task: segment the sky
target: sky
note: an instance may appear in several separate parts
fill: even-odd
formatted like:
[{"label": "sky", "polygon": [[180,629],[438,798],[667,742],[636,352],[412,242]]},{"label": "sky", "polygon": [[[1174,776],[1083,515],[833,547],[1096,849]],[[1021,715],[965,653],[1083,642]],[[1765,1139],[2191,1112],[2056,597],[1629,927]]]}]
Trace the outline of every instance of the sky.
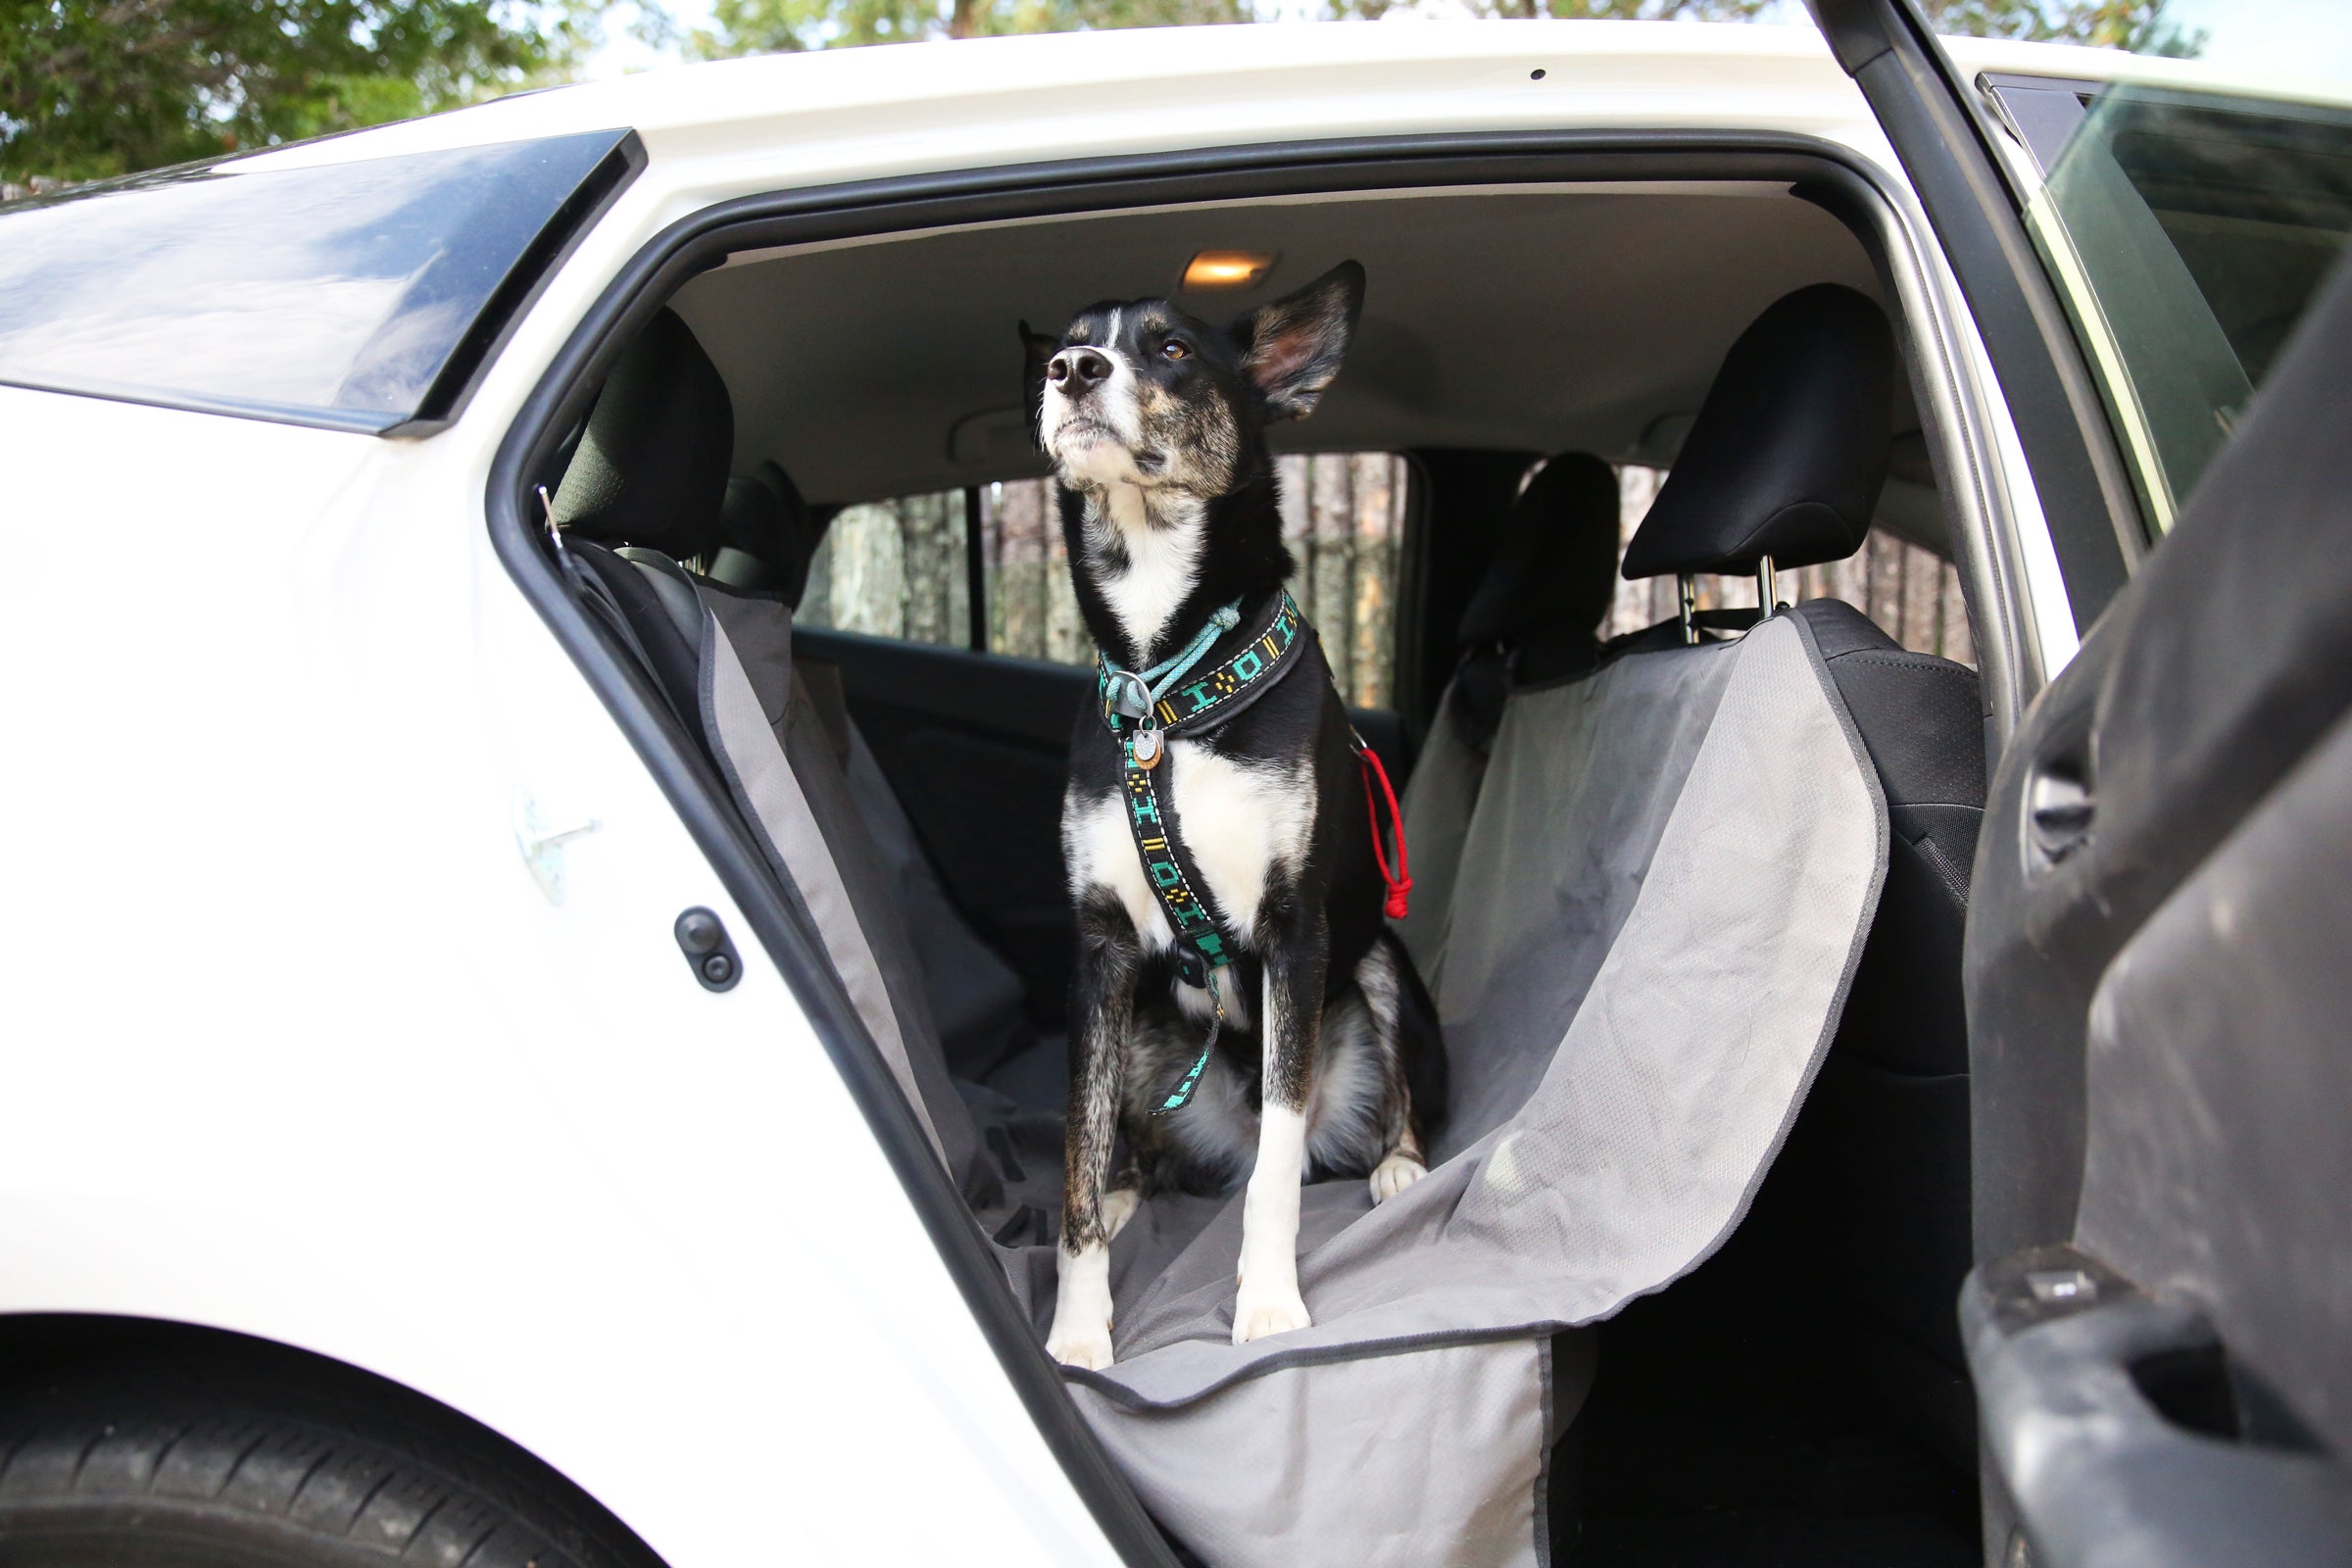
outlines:
[{"label": "sky", "polygon": [[[2204,60],[2234,67],[2281,70],[2352,78],[2352,0],[2173,0],[2166,19],[2187,29],[2208,32]],[[629,34],[632,6],[618,6],[607,22],[607,42],[591,57],[585,74],[594,80],[676,62],[676,50],[651,50]],[[667,8],[683,33],[709,22],[711,0],[669,0]],[[1312,0],[1280,0],[1281,12],[1313,15]],[[1801,4],[1790,2],[1791,21],[1801,17]]]},{"label": "sky", "polygon": [[2167,18],[2185,28],[2207,30],[2210,39],[2201,58],[2222,65],[2288,71],[2337,77],[2352,76],[2352,7],[2343,0],[2174,0]]}]

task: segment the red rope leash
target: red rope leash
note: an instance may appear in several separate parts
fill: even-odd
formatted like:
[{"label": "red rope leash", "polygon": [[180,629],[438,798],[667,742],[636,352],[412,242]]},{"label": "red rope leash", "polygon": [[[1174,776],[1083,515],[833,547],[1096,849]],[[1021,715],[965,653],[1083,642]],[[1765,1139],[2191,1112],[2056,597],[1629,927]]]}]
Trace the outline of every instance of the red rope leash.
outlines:
[{"label": "red rope leash", "polygon": [[[1361,762],[1376,863],[1388,890],[1384,912],[1389,918],[1401,919],[1407,915],[1409,895],[1412,885],[1408,872],[1406,839],[1396,797],[1385,768],[1374,751],[1358,739],[1357,748]],[[1393,874],[1385,849],[1378,800],[1372,787],[1376,777],[1381,797],[1385,797],[1396,841],[1396,864]]]}]

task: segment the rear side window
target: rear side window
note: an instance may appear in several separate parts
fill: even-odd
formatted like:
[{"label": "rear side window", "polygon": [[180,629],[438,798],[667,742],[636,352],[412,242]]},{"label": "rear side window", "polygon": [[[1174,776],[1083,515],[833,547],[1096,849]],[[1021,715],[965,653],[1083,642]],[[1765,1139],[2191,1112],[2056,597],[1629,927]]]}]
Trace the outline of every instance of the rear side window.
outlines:
[{"label": "rear side window", "polygon": [[632,131],[615,130],[313,167],[278,168],[270,153],[142,175],[0,207],[0,382],[369,432],[447,416],[509,318],[586,219],[643,160]]},{"label": "rear side window", "polygon": [[[802,624],[1074,665],[1092,662],[1096,649],[1078,613],[1052,480],[1029,479],[846,507],[831,522],[813,559],[798,617]],[[1409,470],[1402,457],[1373,453],[1279,457],[1284,531],[1297,566],[1289,588],[1316,628],[1339,689],[1351,707],[1393,707],[1396,601]]]}]

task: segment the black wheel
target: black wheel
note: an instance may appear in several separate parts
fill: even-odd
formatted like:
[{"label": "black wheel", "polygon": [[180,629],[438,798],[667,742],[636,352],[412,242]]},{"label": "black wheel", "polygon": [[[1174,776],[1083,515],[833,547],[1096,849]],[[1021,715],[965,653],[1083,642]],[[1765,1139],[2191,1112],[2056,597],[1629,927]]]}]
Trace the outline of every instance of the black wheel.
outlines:
[{"label": "black wheel", "polygon": [[357,1373],[312,1379],[300,1390],[233,1371],[190,1372],[183,1367],[87,1369],[0,1388],[0,1568],[659,1568],[659,1559],[583,1494],[484,1431],[410,1396],[376,1398]]}]

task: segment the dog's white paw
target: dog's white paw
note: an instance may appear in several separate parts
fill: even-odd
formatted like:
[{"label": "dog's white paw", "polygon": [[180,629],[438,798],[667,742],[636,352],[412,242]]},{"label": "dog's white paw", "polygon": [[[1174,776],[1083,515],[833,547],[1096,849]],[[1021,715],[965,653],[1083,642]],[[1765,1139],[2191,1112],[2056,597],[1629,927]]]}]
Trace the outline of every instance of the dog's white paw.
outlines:
[{"label": "dog's white paw", "polygon": [[1113,1320],[1113,1302],[1109,1285],[1107,1246],[1093,1244],[1073,1253],[1060,1253],[1055,1309],[1046,1348],[1062,1364],[1100,1370],[1113,1363],[1110,1332]]},{"label": "dog's white paw", "polygon": [[1140,1192],[1132,1188],[1123,1188],[1112,1191],[1105,1196],[1102,1205],[1102,1221],[1109,1239],[1115,1239],[1140,1207]]},{"label": "dog's white paw", "polygon": [[1108,1326],[1064,1329],[1058,1320],[1047,1343],[1049,1353],[1058,1362],[1064,1365],[1099,1370],[1112,1366],[1114,1357]]},{"label": "dog's white paw", "polygon": [[1311,1327],[1312,1320],[1295,1284],[1282,1291],[1253,1292],[1244,1280],[1237,1298],[1233,1343],[1239,1346],[1271,1335]]},{"label": "dog's white paw", "polygon": [[1380,1162],[1369,1178],[1369,1187],[1372,1200],[1377,1204],[1395,1197],[1427,1174],[1427,1166],[1418,1158],[1400,1151],[1390,1154]]}]

